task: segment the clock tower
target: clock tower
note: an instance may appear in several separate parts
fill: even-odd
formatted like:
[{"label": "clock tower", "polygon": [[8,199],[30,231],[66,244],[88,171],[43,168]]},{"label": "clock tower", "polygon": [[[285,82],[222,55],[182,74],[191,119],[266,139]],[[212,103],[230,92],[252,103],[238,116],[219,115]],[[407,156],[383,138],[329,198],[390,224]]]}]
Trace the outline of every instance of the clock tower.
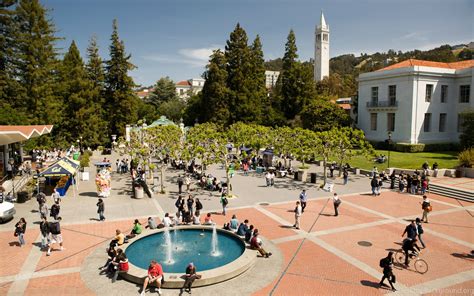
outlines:
[{"label": "clock tower", "polygon": [[314,67],[314,81],[321,81],[325,77],[329,76],[329,27],[326,23],[325,18],[323,12],[321,12],[320,24],[316,26],[315,33],[315,44]]}]

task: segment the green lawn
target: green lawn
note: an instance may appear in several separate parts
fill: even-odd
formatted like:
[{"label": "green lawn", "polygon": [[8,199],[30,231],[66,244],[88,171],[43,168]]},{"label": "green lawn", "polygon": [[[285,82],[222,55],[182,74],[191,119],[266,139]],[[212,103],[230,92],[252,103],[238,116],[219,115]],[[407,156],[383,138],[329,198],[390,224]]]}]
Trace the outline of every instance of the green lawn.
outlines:
[{"label": "green lawn", "polygon": [[[431,167],[434,162],[438,162],[439,168],[455,168],[458,164],[457,156],[459,152],[455,151],[435,152],[405,153],[390,151],[390,167],[410,169],[420,169],[423,163],[427,161]],[[362,156],[355,156],[348,162],[353,167],[357,167],[363,169],[372,169],[374,165],[380,170],[388,167],[388,162],[382,163],[376,163],[372,160],[369,160]],[[384,154],[382,155],[388,156],[388,150],[376,150],[377,155]]]}]

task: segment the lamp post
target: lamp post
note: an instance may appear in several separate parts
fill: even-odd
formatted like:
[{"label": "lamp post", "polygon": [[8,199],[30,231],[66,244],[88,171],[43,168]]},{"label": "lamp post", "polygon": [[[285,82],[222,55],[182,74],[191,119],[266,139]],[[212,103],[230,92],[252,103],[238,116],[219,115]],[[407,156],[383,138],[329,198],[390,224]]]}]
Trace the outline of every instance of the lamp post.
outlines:
[{"label": "lamp post", "polygon": [[112,150],[114,150],[116,137],[117,137],[114,133],[112,136],[111,134],[112,142]]},{"label": "lamp post", "polygon": [[[15,195],[15,190],[14,177],[15,177],[13,173],[12,175],[12,189],[13,197],[12,195],[13,199]],[[10,158],[8,161],[12,168],[12,173],[14,170],[14,164],[15,162],[13,158]]]},{"label": "lamp post", "polygon": [[83,150],[82,147],[83,137],[81,136],[79,137],[80,141],[79,144],[79,148],[82,155]]},{"label": "lamp post", "polygon": [[392,140],[391,142],[392,133],[390,130],[388,133],[388,168],[390,168],[390,156],[391,148],[391,144]]}]

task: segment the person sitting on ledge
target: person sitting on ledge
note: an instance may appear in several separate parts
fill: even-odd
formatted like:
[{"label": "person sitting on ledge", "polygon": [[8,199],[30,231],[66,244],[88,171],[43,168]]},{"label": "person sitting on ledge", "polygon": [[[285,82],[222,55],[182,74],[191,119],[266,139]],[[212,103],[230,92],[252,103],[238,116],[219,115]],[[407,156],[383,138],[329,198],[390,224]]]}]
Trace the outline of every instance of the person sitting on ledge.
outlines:
[{"label": "person sitting on ledge", "polygon": [[258,237],[259,235],[258,229],[255,229],[252,239],[250,241],[250,247],[253,249],[258,250],[261,255],[266,258],[270,257],[273,254],[265,251],[262,246],[262,242],[260,238]]},{"label": "person sitting on ledge", "polygon": [[146,227],[146,228],[153,229],[157,229],[157,227],[158,227],[154,218],[152,217],[148,217],[147,223],[148,223]]},{"label": "person sitting on ledge", "polygon": [[237,235],[241,236],[245,236],[246,233],[248,229],[248,225],[247,227],[249,221],[246,218],[243,223],[240,224],[237,231]]},{"label": "person sitting on ledge", "polygon": [[181,291],[182,293],[183,289],[187,292],[191,294],[191,287],[195,279],[200,279],[202,275],[196,274],[196,269],[195,265],[192,262],[187,266],[186,270],[186,274],[184,276],[185,282],[182,288],[181,287]]},{"label": "person sitting on ledge", "polygon": [[175,221],[174,221],[173,217],[170,216],[169,213],[165,213],[165,215],[162,222],[163,227],[168,227],[173,226],[175,225]]},{"label": "person sitting on ledge", "polygon": [[161,265],[154,260],[152,260],[148,269],[148,274],[144,281],[142,291],[140,295],[143,296],[145,295],[145,291],[148,285],[156,281],[156,285],[158,289],[158,294],[160,295],[162,294],[161,289],[161,285],[163,277],[163,271]]},{"label": "person sitting on ledge", "polygon": [[138,219],[135,219],[133,228],[130,234],[126,236],[128,237],[126,238],[133,238],[137,235],[141,234],[143,229],[142,225],[141,224]]},{"label": "person sitting on ledge", "polygon": [[205,218],[204,225],[211,225],[215,223],[213,222],[211,217],[211,213],[207,213],[206,217]]},{"label": "person sitting on ledge", "polygon": [[239,226],[239,222],[235,214],[233,214],[229,224],[229,226],[231,230],[231,231],[235,232],[237,231]]}]

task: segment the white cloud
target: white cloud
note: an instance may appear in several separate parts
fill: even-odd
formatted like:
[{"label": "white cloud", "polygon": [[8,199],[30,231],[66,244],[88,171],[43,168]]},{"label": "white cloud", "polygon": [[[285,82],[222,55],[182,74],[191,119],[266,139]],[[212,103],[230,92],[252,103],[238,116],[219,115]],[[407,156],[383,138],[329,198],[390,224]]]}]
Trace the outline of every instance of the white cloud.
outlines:
[{"label": "white cloud", "polygon": [[162,63],[177,64],[185,64],[189,65],[193,67],[204,67],[208,62],[210,56],[214,50],[221,48],[219,45],[213,45],[207,48],[186,48],[178,50],[178,54],[169,55],[167,54],[150,54],[141,57],[146,60]]}]

